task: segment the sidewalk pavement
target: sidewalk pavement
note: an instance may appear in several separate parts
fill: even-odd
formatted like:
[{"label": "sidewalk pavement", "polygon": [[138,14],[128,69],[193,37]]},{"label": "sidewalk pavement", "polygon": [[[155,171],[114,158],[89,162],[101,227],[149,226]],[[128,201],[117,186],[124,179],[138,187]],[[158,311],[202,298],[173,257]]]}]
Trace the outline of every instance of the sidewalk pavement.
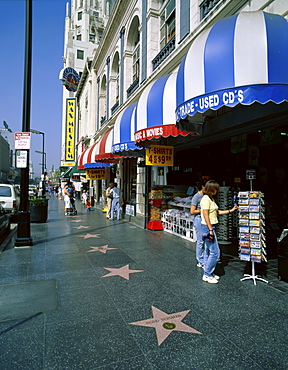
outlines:
[{"label": "sidewalk pavement", "polygon": [[64,217],[63,201],[53,198],[49,202],[49,218],[46,224],[30,224],[34,246],[25,248],[14,248],[13,238],[0,255],[0,370],[81,370],[199,369],[204,370],[259,369],[288,370],[287,340],[288,336],[288,295],[263,282],[254,285],[252,280],[240,281],[243,275],[232,259],[225,267],[225,275],[220,278],[219,284],[209,284],[201,280],[204,271],[196,266],[195,254],[190,242],[161,231],[157,232],[141,229],[128,222],[107,220],[101,210],[88,211],[77,201],[78,215],[73,217]]}]

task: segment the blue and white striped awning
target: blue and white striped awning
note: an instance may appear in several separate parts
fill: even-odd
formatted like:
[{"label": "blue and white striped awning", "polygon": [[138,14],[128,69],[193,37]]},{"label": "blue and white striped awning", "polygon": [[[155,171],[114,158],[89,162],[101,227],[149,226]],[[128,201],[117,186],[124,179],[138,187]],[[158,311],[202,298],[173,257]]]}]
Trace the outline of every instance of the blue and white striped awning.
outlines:
[{"label": "blue and white striped awning", "polygon": [[176,114],[177,124],[180,129],[185,129],[182,120],[197,122],[203,120],[203,114],[213,116],[213,112],[224,106],[233,107],[239,104],[250,105],[256,102],[264,104],[270,101],[280,103],[288,100],[288,23],[284,17],[260,11],[254,12],[243,12],[217,21],[211,28],[206,30],[195,39],[179,68],[177,76],[177,105]]},{"label": "blue and white striped awning", "polygon": [[113,138],[112,153],[120,154],[121,152],[125,152],[126,155],[128,151],[140,150],[134,143],[134,134],[136,126],[136,114],[137,102],[130,105],[119,114],[114,125],[113,132]]},{"label": "blue and white striped awning", "polygon": [[177,73],[173,73],[169,75],[165,75],[150,83],[143,91],[139,99],[136,114],[136,131],[134,137],[135,143],[140,146],[147,140],[166,138],[170,136],[176,137],[180,135],[187,136],[187,133],[179,130],[176,126],[175,114],[176,106],[176,81]]}]

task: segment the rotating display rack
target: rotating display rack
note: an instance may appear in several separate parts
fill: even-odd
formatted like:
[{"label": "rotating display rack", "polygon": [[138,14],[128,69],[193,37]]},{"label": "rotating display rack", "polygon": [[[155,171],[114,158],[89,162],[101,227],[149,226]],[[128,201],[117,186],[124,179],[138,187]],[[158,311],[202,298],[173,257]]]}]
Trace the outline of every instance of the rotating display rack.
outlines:
[{"label": "rotating display rack", "polygon": [[240,260],[246,261],[252,263],[252,275],[244,274],[245,277],[241,279],[241,281],[253,279],[255,286],[256,284],[256,279],[267,283],[269,282],[259,277],[255,273],[255,263],[260,263],[263,261],[267,262],[266,254],[265,231],[264,194],[259,191],[242,191],[238,193],[239,217],[239,254]]}]

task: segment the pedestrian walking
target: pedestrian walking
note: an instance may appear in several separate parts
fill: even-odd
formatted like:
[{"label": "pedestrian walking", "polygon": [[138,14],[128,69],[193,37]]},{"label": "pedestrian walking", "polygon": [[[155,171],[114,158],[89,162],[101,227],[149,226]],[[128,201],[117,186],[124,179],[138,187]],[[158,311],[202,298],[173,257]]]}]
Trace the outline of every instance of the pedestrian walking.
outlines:
[{"label": "pedestrian walking", "polygon": [[87,201],[88,195],[85,189],[82,191],[81,199],[84,206],[85,206]]},{"label": "pedestrian walking", "polygon": [[63,190],[61,186],[62,185],[59,185],[58,190],[58,199],[61,200],[63,195]]},{"label": "pedestrian walking", "polygon": [[110,193],[113,196],[111,210],[111,214],[109,219],[112,220],[114,219],[114,213],[116,210],[117,214],[117,220],[120,220],[120,201],[122,205],[124,203],[121,190],[117,187],[117,183],[114,183],[114,186],[111,188]]},{"label": "pedestrian walking", "polygon": [[218,260],[220,256],[220,251],[217,239],[216,230],[218,222],[218,215],[223,215],[228,214],[235,211],[239,206],[233,206],[233,208],[229,210],[219,210],[214,198],[219,190],[219,184],[213,180],[209,180],[205,185],[203,192],[204,194],[200,202],[201,212],[201,218],[202,236],[204,243],[205,247],[204,258],[204,274],[202,280],[209,283],[213,284],[218,283],[219,276],[213,274]]},{"label": "pedestrian walking", "polygon": [[204,188],[207,181],[208,180],[201,180],[198,184],[198,191],[192,198],[190,210],[190,213],[194,216],[194,220],[193,222],[196,233],[196,251],[197,267],[204,268],[204,242],[202,238],[201,215],[200,202],[204,195]]},{"label": "pedestrian walking", "polygon": [[72,184],[67,183],[64,187],[63,192],[64,201],[65,213],[66,216],[70,216],[70,214],[72,211],[71,197],[73,193],[73,189],[71,185]]},{"label": "pedestrian walking", "polygon": [[107,209],[106,218],[110,218],[112,217],[111,214],[112,200],[113,196],[110,191],[114,187],[114,183],[111,182],[109,185],[109,186],[106,191],[107,205]]}]

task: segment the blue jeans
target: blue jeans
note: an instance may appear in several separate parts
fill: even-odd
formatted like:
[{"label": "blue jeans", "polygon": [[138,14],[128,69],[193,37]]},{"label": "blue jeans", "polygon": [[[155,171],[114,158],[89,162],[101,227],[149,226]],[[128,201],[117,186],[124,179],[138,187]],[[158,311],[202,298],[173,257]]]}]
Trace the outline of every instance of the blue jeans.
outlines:
[{"label": "blue jeans", "polygon": [[[212,227],[214,231],[214,240],[211,242],[204,242],[205,247],[204,260],[204,275],[208,276],[212,276],[214,270],[216,266],[218,260],[220,256],[220,251],[215,230],[216,230],[216,225],[212,225]],[[202,235],[206,235],[209,233],[209,229],[207,225],[205,225],[201,224],[202,228]]]},{"label": "blue jeans", "polygon": [[196,241],[196,258],[198,263],[204,264],[204,243],[202,239],[202,234],[201,220],[201,216],[199,215],[198,217],[198,215],[194,217],[194,227],[196,232],[196,236],[197,240]]},{"label": "blue jeans", "polygon": [[117,215],[117,219],[120,219],[120,199],[118,198],[113,198],[112,203],[110,218],[114,218],[114,212],[116,209]]}]

